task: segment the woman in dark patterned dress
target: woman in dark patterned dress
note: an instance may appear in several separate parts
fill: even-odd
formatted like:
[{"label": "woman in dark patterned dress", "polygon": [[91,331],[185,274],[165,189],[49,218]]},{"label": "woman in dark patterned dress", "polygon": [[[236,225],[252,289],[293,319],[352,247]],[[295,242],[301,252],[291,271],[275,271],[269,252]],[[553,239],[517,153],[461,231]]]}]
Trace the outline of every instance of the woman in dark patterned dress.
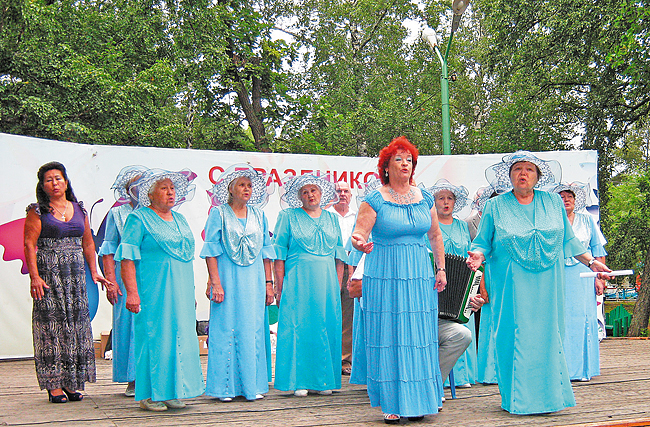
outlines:
[{"label": "woman in dark patterned dress", "polygon": [[32,321],[35,365],[40,389],[47,389],[50,402],[57,403],[83,400],[83,395],[76,390],[84,390],[84,382],[96,382],[93,340],[88,305],[84,259],[88,263],[93,280],[108,288],[109,298],[117,298],[115,285],[100,276],[97,271],[94,245],[88,218],[82,205],[75,197],[63,165],[57,162],[49,162],[38,170],[37,203],[28,206],[24,234],[25,254],[30,277],[30,292],[33,299]]}]

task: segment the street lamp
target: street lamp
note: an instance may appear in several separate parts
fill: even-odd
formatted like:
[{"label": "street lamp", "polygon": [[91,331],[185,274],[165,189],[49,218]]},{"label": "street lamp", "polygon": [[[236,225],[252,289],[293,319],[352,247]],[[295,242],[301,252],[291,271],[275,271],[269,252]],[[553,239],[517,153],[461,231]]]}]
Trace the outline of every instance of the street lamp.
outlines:
[{"label": "street lamp", "polygon": [[441,91],[442,113],[443,152],[446,156],[451,154],[450,141],[450,120],[449,97],[448,57],[454,33],[458,28],[460,21],[462,15],[469,4],[470,0],[453,0],[452,5],[453,15],[451,31],[444,56],[442,54],[439,48],[439,41],[436,32],[432,29],[428,27],[422,30],[421,39],[430,46],[436,52],[441,64]]}]

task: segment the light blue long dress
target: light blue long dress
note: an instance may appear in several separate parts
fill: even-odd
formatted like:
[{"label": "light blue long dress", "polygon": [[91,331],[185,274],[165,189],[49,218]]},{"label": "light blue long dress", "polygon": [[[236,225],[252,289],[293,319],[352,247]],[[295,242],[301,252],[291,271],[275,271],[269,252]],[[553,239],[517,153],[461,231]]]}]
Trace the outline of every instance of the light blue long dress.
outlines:
[{"label": "light blue long dress", "polygon": [[[367,361],[365,350],[365,337],[364,332],[365,328],[364,321],[364,301],[363,296],[354,299],[353,334],[352,369],[349,382],[355,384],[366,385],[367,373],[366,365]],[[350,245],[349,264],[357,268],[359,265],[364,253],[353,248]]]},{"label": "light blue long dress", "polygon": [[[472,342],[465,352],[460,356],[453,369],[454,378],[456,386],[467,384],[476,384],[478,372],[474,324],[474,315],[472,314],[467,323],[462,325],[466,327],[472,332]],[[466,257],[471,243],[468,226],[466,222],[454,218],[452,224],[448,224],[439,223],[442,232],[445,251],[447,253],[459,256]],[[445,386],[449,385],[448,379],[445,379]]]},{"label": "light blue long dress", "polygon": [[368,195],[365,200],[377,215],[372,232],[374,248],[366,257],[363,283],[364,315],[367,383],[370,402],[373,407],[381,406],[382,412],[404,416],[418,416],[437,413],[442,404],[442,380],[439,367],[438,348],[438,295],[435,287],[435,278],[428,251],[427,231],[431,228],[431,210],[434,205],[434,197],[428,192],[422,189],[423,200],[409,204],[398,204],[384,200],[382,194],[377,190]]},{"label": "light blue long dress", "polygon": [[522,206],[511,192],[487,201],[477,235],[470,248],[483,252],[490,270],[492,315],[496,347],[497,378],[502,400],[502,408],[513,414],[528,414],[553,412],[575,405],[563,348],[564,322],[564,258],[584,253],[585,249],[574,235],[559,195],[535,190],[532,203]]},{"label": "light blue long dress", "polygon": [[222,398],[241,396],[253,401],[257,395],[268,392],[267,353],[266,341],[269,334],[269,325],[265,318],[266,281],[263,259],[275,259],[275,253],[271,244],[266,216],[259,208],[248,206],[247,218],[237,218],[229,205],[222,205],[212,209],[205,226],[205,242],[200,255],[202,258],[213,257],[217,259],[220,282],[224,290],[224,300],[220,304],[211,300],[206,395]]},{"label": "light blue long dress", "polygon": [[[597,307],[594,278],[580,278],[580,273],[592,271],[574,258],[567,258],[565,262],[566,286],[566,303],[565,308],[566,330],[564,344],[570,379],[587,379],[600,374],[599,363],[599,351]],[[607,255],[600,239],[600,233],[590,214],[576,213],[572,226],[575,235],[594,257],[603,257]]]},{"label": "light blue long dress", "polygon": [[[127,295],[121,276],[120,261],[115,261],[115,274],[117,283],[122,294],[117,296],[117,301],[113,306],[112,355],[112,379],[116,382],[130,382],[135,380],[134,326],[133,315],[125,306]],[[128,203],[110,209],[107,216],[104,240],[98,254],[100,256],[115,254],[119,245],[127,216],[134,210]]]},{"label": "light blue long dress", "polygon": [[490,275],[489,270],[489,265],[485,265],[484,279],[486,291],[490,302],[483,305],[481,309],[481,313],[479,329],[479,335],[477,353],[477,382],[485,384],[497,384],[496,363],[496,345],[493,332],[493,317],[492,310],[494,305],[491,301],[492,296]]},{"label": "light blue long dress", "polygon": [[340,289],[335,266],[335,257],[346,263],[349,259],[343,247],[338,219],[330,212],[323,210],[319,219],[311,218],[301,207],[280,212],[274,232],[274,241],[277,259],[285,260],[285,270],[279,314],[276,352],[275,389],[288,391],[300,389],[323,390],[339,389],[341,385],[341,321]]},{"label": "light blue long dress", "polygon": [[130,259],[135,261],[138,292],[141,302],[141,311],[134,315],[136,371],[136,400],[150,399],[157,401],[195,397],[203,394],[205,387],[200,363],[196,324],[193,264],[194,252],[194,240],[188,224],[183,215],[172,211],[174,221],[165,221],[147,206],[135,210],[127,219],[121,243],[115,255],[116,260]]}]

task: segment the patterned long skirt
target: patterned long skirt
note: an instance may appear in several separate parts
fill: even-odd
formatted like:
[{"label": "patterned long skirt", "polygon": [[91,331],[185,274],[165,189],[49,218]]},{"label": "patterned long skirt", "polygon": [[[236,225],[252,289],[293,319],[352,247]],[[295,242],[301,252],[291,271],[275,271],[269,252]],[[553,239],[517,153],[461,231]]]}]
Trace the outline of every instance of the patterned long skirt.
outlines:
[{"label": "patterned long skirt", "polygon": [[39,275],[50,288],[45,290],[43,299],[33,301],[32,325],[35,363],[37,378],[41,389],[51,390],[64,387],[69,390],[84,390],[84,382],[96,382],[96,373],[93,340],[88,305],[85,276],[85,266],[80,237],[66,237],[64,238],[39,238],[37,244],[37,264]]}]

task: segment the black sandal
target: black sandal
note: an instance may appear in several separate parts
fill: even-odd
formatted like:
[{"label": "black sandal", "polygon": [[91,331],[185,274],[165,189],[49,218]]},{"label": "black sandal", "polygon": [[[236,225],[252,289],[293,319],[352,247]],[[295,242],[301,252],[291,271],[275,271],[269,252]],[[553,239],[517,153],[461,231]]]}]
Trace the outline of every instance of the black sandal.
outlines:
[{"label": "black sandal", "polygon": [[388,414],[384,413],[383,415],[384,421],[386,424],[399,424],[400,422],[400,416],[396,414]]},{"label": "black sandal", "polygon": [[67,395],[69,401],[82,401],[84,397],[81,393],[77,392],[69,392],[67,389],[63,388],[63,392]]},{"label": "black sandal", "polygon": [[413,417],[408,417],[409,421],[420,421],[424,419],[424,416],[417,416]]},{"label": "black sandal", "polygon": [[52,395],[51,391],[47,389],[48,393],[48,396],[49,402],[54,403],[65,403],[69,400],[68,399],[65,394],[59,395]]}]

